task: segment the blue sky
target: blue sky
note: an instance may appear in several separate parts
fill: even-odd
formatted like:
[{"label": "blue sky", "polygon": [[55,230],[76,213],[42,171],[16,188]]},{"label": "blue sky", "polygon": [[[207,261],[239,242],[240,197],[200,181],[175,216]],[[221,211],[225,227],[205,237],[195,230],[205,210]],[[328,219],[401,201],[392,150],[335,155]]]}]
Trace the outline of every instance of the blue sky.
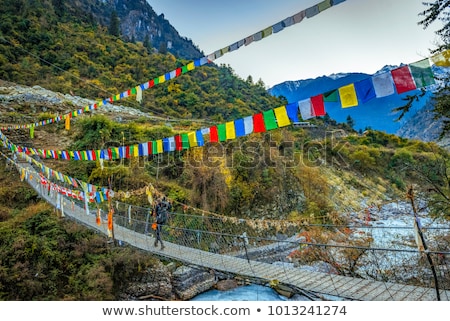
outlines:
[{"label": "blue sky", "polygon": [[[435,48],[438,40],[434,32],[440,25],[432,26],[425,30],[417,24],[421,18],[418,14],[425,9],[421,0],[347,0],[341,3],[266,38],[226,54],[215,60],[216,64],[230,65],[237,75],[245,80],[250,74],[256,82],[259,78],[269,87],[287,80],[307,79],[342,72],[362,72],[373,74],[384,66],[415,62],[429,56],[429,49]],[[180,35],[191,39],[205,54],[209,54],[255,33],[322,1],[320,0],[284,0],[272,1],[250,0],[229,0],[225,1],[207,0],[147,0],[157,14],[163,13],[166,19],[176,28]]]}]

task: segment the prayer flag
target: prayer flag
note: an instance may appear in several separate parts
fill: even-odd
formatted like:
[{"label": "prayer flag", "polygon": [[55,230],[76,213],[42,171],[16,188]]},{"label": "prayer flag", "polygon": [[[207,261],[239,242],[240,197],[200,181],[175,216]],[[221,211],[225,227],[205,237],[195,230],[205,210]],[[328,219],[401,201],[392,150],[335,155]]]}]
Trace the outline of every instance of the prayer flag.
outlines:
[{"label": "prayer flag", "polygon": [[175,148],[177,151],[181,151],[183,149],[182,146],[181,135],[175,135],[174,140],[175,138]]},{"label": "prayer flag", "polygon": [[431,61],[437,66],[444,67],[450,67],[450,50],[446,50],[431,57]]},{"label": "prayer flag", "polygon": [[425,87],[431,85],[435,83],[434,76],[431,68],[430,63],[428,58],[427,58],[420,61],[410,64],[410,69],[417,88],[420,88]]},{"label": "prayer flag", "polygon": [[244,125],[244,131],[245,135],[251,134],[253,131],[253,118],[252,116],[248,116],[243,119]]},{"label": "prayer flag", "polygon": [[187,133],[182,133],[181,135],[182,149],[189,149],[190,145],[189,144],[189,138]]},{"label": "prayer flag", "polygon": [[370,100],[376,98],[376,95],[374,87],[372,81],[371,77],[364,79],[355,83],[355,88],[357,95],[358,100],[362,103],[365,103]]},{"label": "prayer flag", "polygon": [[158,146],[157,141],[152,141],[152,153],[153,155],[157,155],[158,153]]},{"label": "prayer flag", "polygon": [[258,113],[258,114],[253,115],[253,132],[257,133],[261,132],[265,132],[266,130],[264,122],[263,114],[262,113]]},{"label": "prayer flag", "polygon": [[278,127],[282,127],[290,125],[291,123],[288,116],[285,105],[274,109],[274,113],[277,121]]},{"label": "prayer flag", "polygon": [[220,142],[226,141],[226,126],[224,123],[222,124],[217,125],[218,133],[218,137]]},{"label": "prayer flag", "polygon": [[153,153],[153,143],[154,142],[151,141],[147,142],[148,152],[149,155],[152,155]]},{"label": "prayer flag", "polygon": [[156,141],[157,149],[157,153],[160,154],[158,153],[163,153],[163,143],[161,139]]},{"label": "prayer flag", "polygon": [[244,120],[241,118],[234,121],[234,125],[235,129],[236,137],[241,137],[245,135],[245,129]]},{"label": "prayer flag", "polygon": [[34,137],[34,126],[31,126],[30,129],[30,138],[33,139]]},{"label": "prayer flag", "polygon": [[377,98],[385,97],[391,95],[395,93],[392,76],[390,72],[386,72],[376,75],[372,76],[372,82],[374,87],[375,93]]},{"label": "prayer flag", "polygon": [[399,94],[416,89],[416,86],[413,79],[408,65],[407,65],[391,70],[391,72],[396,89],[398,94]]},{"label": "prayer flag", "polygon": [[172,135],[172,137],[169,137],[169,151],[174,151],[176,150],[176,146],[175,139]]},{"label": "prayer flag", "polygon": [[166,152],[170,151],[170,143],[168,138],[164,138],[163,141],[163,150]]},{"label": "prayer flag", "polygon": [[203,135],[201,131],[202,130],[198,130],[197,129],[196,134],[197,145],[200,147],[204,146],[204,142]]},{"label": "prayer flag", "polygon": [[272,130],[278,128],[277,122],[274,113],[275,112],[271,109],[263,112],[264,123],[266,130]]},{"label": "prayer flag", "polygon": [[299,122],[298,114],[299,110],[299,104],[298,102],[294,102],[287,105],[286,104],[286,109],[289,119],[293,122]]},{"label": "prayer flag", "polygon": [[321,94],[311,97],[311,102],[313,111],[313,115],[316,117],[323,116],[325,115],[324,101],[323,96],[324,95]]},{"label": "prayer flag", "polygon": [[135,87],[136,91],[136,98],[137,102],[141,103],[142,101],[142,90],[140,86],[137,86]]},{"label": "prayer flag", "polygon": [[345,108],[357,106],[358,104],[355,87],[354,84],[351,84],[338,88],[341,101],[342,108]]},{"label": "prayer flag", "polygon": [[219,140],[218,135],[218,131],[217,126],[213,126],[211,127],[210,128],[210,142],[213,143],[218,142]]},{"label": "prayer flag", "polygon": [[300,111],[301,116],[303,120],[306,120],[314,117],[314,116],[311,103],[311,99],[309,98],[306,99],[298,102],[298,108]]},{"label": "prayer flag", "polygon": [[228,140],[237,138],[236,137],[236,133],[234,123],[234,121],[229,121],[231,122],[226,122],[225,126],[226,128],[226,139]]},{"label": "prayer flag", "polygon": [[332,3],[331,5],[331,0],[325,0],[317,4],[318,6],[319,12],[321,12],[331,7]]},{"label": "prayer flag", "polygon": [[192,132],[190,132],[186,135],[188,135],[188,139],[190,147],[194,147],[198,146],[197,141],[196,132],[194,131]]},{"label": "prayer flag", "polygon": [[317,4],[312,6],[311,7],[306,9],[305,11],[306,13],[306,17],[309,18],[310,18],[318,14],[319,12],[319,8]]},{"label": "prayer flag", "polygon": [[292,17],[294,23],[298,23],[302,21],[306,16],[306,12],[307,11],[303,10],[302,11],[296,14]]},{"label": "prayer flag", "polygon": [[271,35],[273,31],[272,28],[273,27],[269,27],[265,29],[262,32],[262,36],[263,38]]},{"label": "prayer flag", "polygon": [[66,130],[70,130],[70,116],[68,115],[66,115],[65,122],[65,128]]}]

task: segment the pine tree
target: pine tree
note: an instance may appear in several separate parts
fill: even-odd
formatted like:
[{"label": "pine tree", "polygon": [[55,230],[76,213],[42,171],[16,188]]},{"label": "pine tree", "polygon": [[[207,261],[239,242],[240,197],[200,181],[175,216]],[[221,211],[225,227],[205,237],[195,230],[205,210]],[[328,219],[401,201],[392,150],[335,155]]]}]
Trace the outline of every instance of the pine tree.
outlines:
[{"label": "pine tree", "polygon": [[346,119],[346,123],[349,127],[353,129],[355,125],[355,121],[353,119],[349,114]]},{"label": "pine tree", "polygon": [[118,37],[120,36],[120,22],[116,11],[113,11],[111,15],[110,21],[109,32],[110,35]]},{"label": "pine tree", "polygon": [[152,47],[149,36],[147,33],[144,38],[143,45],[147,50],[147,51],[151,52],[150,51]]}]

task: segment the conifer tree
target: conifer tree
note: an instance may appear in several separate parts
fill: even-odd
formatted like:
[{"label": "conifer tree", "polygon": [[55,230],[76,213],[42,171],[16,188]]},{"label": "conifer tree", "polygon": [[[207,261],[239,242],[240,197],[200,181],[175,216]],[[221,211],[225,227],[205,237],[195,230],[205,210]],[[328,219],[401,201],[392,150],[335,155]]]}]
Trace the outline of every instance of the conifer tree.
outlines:
[{"label": "conifer tree", "polygon": [[110,35],[118,37],[120,36],[120,24],[118,16],[116,11],[113,11],[111,15],[110,21],[109,32]]}]

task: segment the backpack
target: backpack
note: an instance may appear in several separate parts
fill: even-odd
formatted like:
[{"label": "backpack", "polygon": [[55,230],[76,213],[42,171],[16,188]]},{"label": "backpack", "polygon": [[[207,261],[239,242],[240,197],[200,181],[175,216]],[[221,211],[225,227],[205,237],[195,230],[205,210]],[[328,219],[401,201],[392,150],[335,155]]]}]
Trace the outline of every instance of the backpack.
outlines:
[{"label": "backpack", "polygon": [[166,202],[162,202],[162,203],[158,205],[157,210],[156,222],[159,224],[166,224],[168,219],[168,212],[170,208],[170,204]]}]

